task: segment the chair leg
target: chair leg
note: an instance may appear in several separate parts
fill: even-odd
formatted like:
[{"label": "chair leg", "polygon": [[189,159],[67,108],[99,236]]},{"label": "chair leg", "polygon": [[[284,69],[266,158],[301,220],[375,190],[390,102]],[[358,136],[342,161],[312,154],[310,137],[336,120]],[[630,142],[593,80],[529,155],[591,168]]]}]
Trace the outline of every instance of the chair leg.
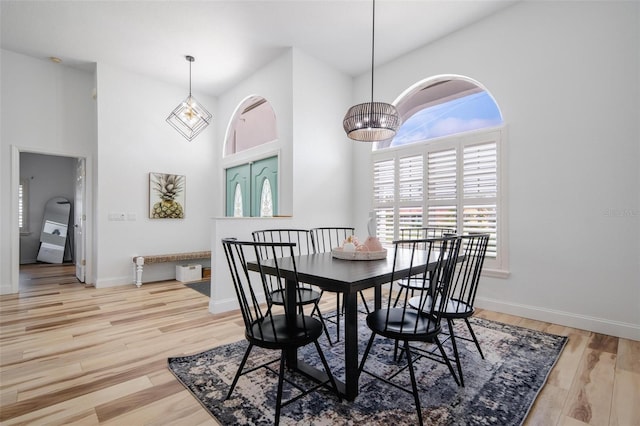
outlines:
[{"label": "chair leg", "polygon": [[358,370],[359,374],[359,376],[363,369],[370,350],[374,341],[376,334],[372,332],[371,336],[368,343],[362,358],[361,363]]},{"label": "chair leg", "polygon": [[332,386],[337,395],[340,403],[342,400],[341,396],[337,388],[337,385],[334,378],[332,373],[331,373],[330,369],[323,352],[317,340],[314,343],[323,365],[328,376]]},{"label": "chair leg", "polygon": [[277,394],[276,404],[275,421],[275,426],[279,425],[280,414],[283,389],[284,376],[285,370],[285,361],[286,355],[284,349],[281,353],[280,368],[278,385]]},{"label": "chair leg", "polygon": [[421,426],[423,425],[423,421],[422,416],[421,407],[417,385],[414,372],[412,358],[408,341],[405,341],[404,344],[409,370],[412,386],[413,394],[417,412],[419,424]]},{"label": "chair leg", "polygon": [[328,341],[330,346],[333,346],[333,343],[329,335],[327,327],[323,316],[320,310],[318,302],[314,302],[314,308],[311,314],[312,317],[315,311],[322,325],[323,329]]},{"label": "chair leg", "polygon": [[448,356],[447,356],[441,343],[437,336],[435,338],[434,336],[434,341],[440,351],[442,357],[449,369],[451,374],[453,377],[457,385],[460,386],[460,383],[458,379],[454,369],[449,360]]},{"label": "chair leg", "polygon": [[365,308],[367,314],[371,313],[369,308],[366,300],[362,291],[360,291],[359,294],[361,298]]},{"label": "chair leg", "polygon": [[403,290],[407,290],[403,287],[401,285],[397,293],[393,306],[394,308],[398,306],[397,305]]},{"label": "chair leg", "polygon": [[484,355],[482,351],[476,336],[468,319],[469,318],[464,318],[466,324],[474,342],[480,354],[482,359],[485,359]]},{"label": "chair leg", "polygon": [[236,385],[238,380],[241,375],[242,371],[250,353],[253,347],[253,343],[250,343],[245,353],[240,365],[234,378],[228,393],[225,399],[225,400],[229,399]]},{"label": "chair leg", "polygon": [[464,383],[462,369],[459,354],[457,347],[456,338],[454,331],[453,324],[453,320],[447,317],[447,321],[450,335],[450,339],[452,343],[452,347],[454,352],[454,356],[457,368],[461,386],[464,387]]}]

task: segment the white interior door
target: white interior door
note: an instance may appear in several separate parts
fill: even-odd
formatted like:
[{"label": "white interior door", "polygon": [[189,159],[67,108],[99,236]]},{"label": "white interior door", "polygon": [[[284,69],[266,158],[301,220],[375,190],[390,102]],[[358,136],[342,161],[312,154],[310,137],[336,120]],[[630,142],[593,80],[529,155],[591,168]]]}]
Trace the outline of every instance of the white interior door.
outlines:
[{"label": "white interior door", "polygon": [[75,204],[74,202],[74,247],[76,271],[76,276],[80,282],[85,282],[85,268],[86,264],[85,247],[85,226],[86,222],[85,205],[85,183],[86,179],[85,158],[77,158],[76,165]]}]

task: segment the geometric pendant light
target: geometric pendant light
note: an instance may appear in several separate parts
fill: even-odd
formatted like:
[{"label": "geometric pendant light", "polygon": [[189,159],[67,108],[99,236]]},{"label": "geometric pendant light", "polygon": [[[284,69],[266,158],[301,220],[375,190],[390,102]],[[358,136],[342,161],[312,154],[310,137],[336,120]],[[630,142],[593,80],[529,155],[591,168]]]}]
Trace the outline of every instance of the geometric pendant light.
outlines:
[{"label": "geometric pendant light", "polygon": [[166,121],[180,133],[189,141],[193,140],[200,132],[210,124],[212,116],[203,106],[201,106],[191,94],[191,63],[195,61],[194,56],[186,56],[186,59],[189,63],[189,96],[175,108],[167,118]]},{"label": "geometric pendant light", "polygon": [[343,127],[349,138],[357,141],[372,142],[387,140],[395,136],[397,130],[401,123],[400,117],[394,105],[386,103],[373,101],[374,79],[375,26],[375,0],[373,0],[373,20],[372,43],[371,68],[371,101],[353,106],[349,109],[344,118],[343,123]]}]

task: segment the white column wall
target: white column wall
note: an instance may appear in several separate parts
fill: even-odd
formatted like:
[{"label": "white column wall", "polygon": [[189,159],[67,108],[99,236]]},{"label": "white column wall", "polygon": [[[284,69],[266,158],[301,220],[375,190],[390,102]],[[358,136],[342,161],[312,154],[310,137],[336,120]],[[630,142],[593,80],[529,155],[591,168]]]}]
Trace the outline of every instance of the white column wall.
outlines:
[{"label": "white column wall", "polygon": [[[272,228],[309,228],[319,226],[345,226],[352,223],[351,185],[351,147],[342,130],[341,121],[351,99],[351,79],[298,49],[293,49],[220,98],[219,115],[228,121],[236,108],[248,95],[260,95],[270,102],[275,111],[280,138],[276,144],[268,144],[250,153],[276,149],[280,152],[280,182],[281,214],[292,216],[283,218],[219,218],[213,220],[211,241],[212,259],[212,275],[210,311],[215,313],[237,308],[237,302],[220,240],[225,237],[251,240],[251,230]],[[245,154],[221,161],[218,186],[224,195],[224,164],[234,164],[247,158]],[[222,215],[225,207],[221,204],[216,210]],[[217,200],[223,203],[223,197],[219,196]],[[227,129],[228,122],[220,125]],[[224,152],[221,145],[217,152]]]}]

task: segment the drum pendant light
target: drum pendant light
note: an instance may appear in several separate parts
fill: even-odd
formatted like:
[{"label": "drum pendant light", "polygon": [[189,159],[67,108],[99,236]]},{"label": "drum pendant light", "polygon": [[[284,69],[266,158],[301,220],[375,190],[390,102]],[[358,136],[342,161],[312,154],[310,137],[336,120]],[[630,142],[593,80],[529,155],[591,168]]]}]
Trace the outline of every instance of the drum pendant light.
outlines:
[{"label": "drum pendant light", "polygon": [[194,56],[187,56],[185,57],[189,64],[189,96],[175,108],[165,120],[189,141],[193,140],[200,132],[210,124],[212,116],[202,105],[198,103],[191,93],[191,63],[195,61]]},{"label": "drum pendant light", "polygon": [[373,101],[374,81],[374,63],[375,41],[375,0],[373,0],[372,50],[371,61],[371,101],[353,106],[347,112],[343,121],[343,127],[349,138],[357,141],[368,142],[375,142],[389,139],[395,136],[397,130],[401,123],[401,121],[395,106],[387,103]]}]

